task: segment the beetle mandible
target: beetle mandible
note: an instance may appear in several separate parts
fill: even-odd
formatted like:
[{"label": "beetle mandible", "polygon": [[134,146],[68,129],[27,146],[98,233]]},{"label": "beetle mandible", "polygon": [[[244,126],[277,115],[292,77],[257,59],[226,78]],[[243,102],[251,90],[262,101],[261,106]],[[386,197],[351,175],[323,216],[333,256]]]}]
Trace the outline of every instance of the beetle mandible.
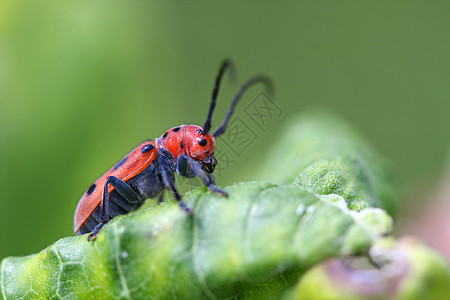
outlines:
[{"label": "beetle mandible", "polygon": [[226,69],[234,69],[233,65],[230,60],[225,60],[222,64],[217,75],[208,114],[203,127],[195,125],[182,125],[171,128],[162,135],[154,140],[147,140],[136,147],[92,184],[82,196],[77,205],[74,217],[74,230],[78,235],[89,233],[88,240],[96,236],[102,227],[114,217],[136,210],[143,204],[145,199],[153,198],[159,195],[159,202],[161,202],[164,188],[169,190],[173,195],[182,209],[188,214],[192,214],[192,210],[184,203],[175,185],[174,171],[182,176],[189,178],[197,176],[210,191],[226,197],[227,193],[216,186],[211,175],[218,161],[214,158],[215,138],[224,133],[228,122],[238,101],[246,90],[256,83],[262,82],[270,90],[272,82],[265,76],[255,76],[243,84],[236,93],[220,126],[211,133],[211,121],[216,102],[221,80]]}]

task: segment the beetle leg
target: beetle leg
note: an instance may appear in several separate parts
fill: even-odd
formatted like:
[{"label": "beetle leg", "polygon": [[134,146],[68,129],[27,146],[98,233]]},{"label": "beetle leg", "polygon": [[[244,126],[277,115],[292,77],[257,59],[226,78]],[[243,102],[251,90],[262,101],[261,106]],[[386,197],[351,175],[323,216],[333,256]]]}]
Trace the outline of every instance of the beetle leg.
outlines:
[{"label": "beetle leg", "polygon": [[183,154],[184,155],[181,155],[179,159],[185,160],[191,172],[192,172],[201,179],[204,184],[209,190],[218,194],[222,196],[228,196],[228,194],[224,191],[218,188],[215,184],[211,175],[209,174],[205,174],[200,165],[193,160],[193,159],[188,156]]},{"label": "beetle leg", "polygon": [[[136,203],[140,201],[141,199],[140,195],[129,185],[125,182],[113,176],[109,176],[106,184],[113,186],[118,193],[125,198],[128,202],[132,203]],[[108,196],[109,198],[109,194],[108,192]]]},{"label": "beetle leg", "polygon": [[160,169],[160,173],[162,178],[162,181],[168,190],[170,190],[173,194],[179,205],[188,215],[192,215],[192,211],[182,200],[182,198],[175,186],[175,184],[169,172],[173,172],[170,170],[168,170],[166,166],[162,165]]},{"label": "beetle leg", "polygon": [[108,186],[109,185],[113,186],[118,193],[131,203],[135,203],[139,201],[140,197],[138,193],[133,190],[127,183],[113,176],[109,176],[105,182],[103,189],[103,193],[102,200],[100,204],[101,206],[100,223],[96,226],[92,232],[88,237],[88,242],[92,238],[96,237],[98,233],[105,223],[106,224],[110,219],[109,213],[110,203],[110,199],[109,195]]},{"label": "beetle leg", "polygon": [[93,238],[96,238],[97,235],[100,230],[104,225],[106,223],[101,222],[99,223],[98,223],[94,229],[88,236],[87,240],[89,241]]}]

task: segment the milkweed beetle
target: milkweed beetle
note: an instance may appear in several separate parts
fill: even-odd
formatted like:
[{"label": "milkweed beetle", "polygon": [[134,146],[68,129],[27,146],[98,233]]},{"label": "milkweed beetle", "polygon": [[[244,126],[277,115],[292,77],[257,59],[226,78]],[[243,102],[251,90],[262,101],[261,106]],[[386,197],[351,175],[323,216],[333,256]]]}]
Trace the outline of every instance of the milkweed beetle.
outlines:
[{"label": "milkweed beetle", "polygon": [[195,125],[181,125],[170,129],[154,140],[148,140],[142,143],[130,152],[92,184],[81,197],[75,211],[74,220],[74,230],[78,236],[90,232],[88,240],[96,236],[105,223],[115,217],[138,209],[147,198],[153,198],[160,195],[159,202],[162,201],[163,189],[167,189],[173,194],[179,205],[187,214],[192,214],[192,210],[185,204],[175,186],[175,172],[182,176],[189,178],[198,176],[209,190],[222,196],[227,196],[227,193],[216,186],[211,175],[218,161],[214,158],[215,138],[224,133],[228,122],[238,101],[245,90],[256,83],[260,82],[271,88],[271,81],[265,76],[255,76],[241,86],[232,101],[223,122],[217,129],[210,133],[212,115],[214,110],[222,76],[227,68],[235,69],[229,60],[225,60],[222,64],[216,79],[211,101],[206,121],[202,127]]}]

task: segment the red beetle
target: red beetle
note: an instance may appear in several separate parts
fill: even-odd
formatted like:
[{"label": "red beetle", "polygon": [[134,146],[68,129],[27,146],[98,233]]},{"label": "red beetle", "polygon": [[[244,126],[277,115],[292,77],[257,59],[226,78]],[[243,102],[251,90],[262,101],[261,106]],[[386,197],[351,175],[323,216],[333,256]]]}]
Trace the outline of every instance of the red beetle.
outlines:
[{"label": "red beetle", "polygon": [[140,207],[146,198],[153,198],[159,195],[161,203],[164,187],[172,192],[179,205],[186,213],[191,214],[192,210],[184,204],[181,197],[174,184],[175,179],[174,172],[182,176],[190,178],[198,176],[209,190],[225,197],[227,193],[216,186],[211,175],[216,167],[217,162],[214,156],[215,144],[215,138],[224,133],[228,121],[233,112],[236,104],[245,90],[256,83],[261,82],[270,87],[271,83],[269,79],[263,76],[257,76],[251,79],[241,86],[231,103],[223,122],[213,133],[209,133],[211,128],[211,121],[222,76],[225,70],[233,65],[226,59],[220,69],[216,81],[208,114],[206,121],[202,127],[195,125],[181,125],[167,130],[161,137],[144,142],[135,148],[92,184],[82,196],[76,208],[74,219],[74,231],[79,235],[91,232],[87,240],[96,236],[101,228],[110,220],[115,217],[135,210]]}]

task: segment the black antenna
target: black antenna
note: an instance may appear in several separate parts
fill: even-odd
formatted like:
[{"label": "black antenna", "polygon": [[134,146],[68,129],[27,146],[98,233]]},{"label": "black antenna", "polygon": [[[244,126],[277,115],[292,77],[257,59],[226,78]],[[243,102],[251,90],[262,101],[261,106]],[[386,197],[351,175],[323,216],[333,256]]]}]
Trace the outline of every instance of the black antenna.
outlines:
[{"label": "black antenna", "polygon": [[219,128],[218,128],[214,131],[212,135],[216,137],[219,136],[225,132],[225,128],[229,119],[231,116],[238,101],[244,92],[250,87],[255,84],[260,82],[264,84],[269,94],[273,94],[273,86],[272,82],[268,77],[262,76],[257,76],[252,78],[242,85],[236,94],[234,98],[231,103],[224,120]]},{"label": "black antenna", "polygon": [[212,95],[212,98],[207,118],[203,126],[203,130],[202,134],[205,135],[210,131],[211,127],[211,121],[213,112],[215,108],[217,96],[219,91],[220,84],[224,73],[227,68],[230,68],[231,74],[233,79],[235,76],[235,69],[233,64],[230,60],[226,59],[227,60],[224,60],[221,66],[218,74],[216,80]]}]

